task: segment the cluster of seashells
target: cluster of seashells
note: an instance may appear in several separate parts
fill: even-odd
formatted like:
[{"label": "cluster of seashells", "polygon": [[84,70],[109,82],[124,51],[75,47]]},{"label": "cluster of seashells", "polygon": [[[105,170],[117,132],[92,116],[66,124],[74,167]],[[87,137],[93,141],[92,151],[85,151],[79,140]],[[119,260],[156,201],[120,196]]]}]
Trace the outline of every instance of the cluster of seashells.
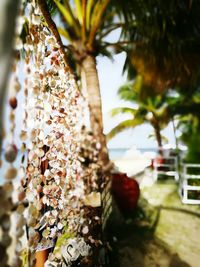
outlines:
[{"label": "cluster of seashells", "polygon": [[[18,67],[18,63],[16,58],[13,63],[13,70],[15,73],[11,82],[12,89],[9,93],[9,97],[8,102],[10,110],[9,113],[10,129],[7,140],[4,154],[4,158],[7,163],[8,167],[4,175],[5,181],[3,185],[0,189],[1,193],[0,223],[2,233],[0,243],[1,258],[1,262],[2,266],[7,266],[9,260],[8,253],[8,248],[12,245],[13,239],[11,232],[11,216],[14,209],[16,209],[12,194],[14,190],[15,179],[17,176],[18,171],[14,164],[18,154],[18,150],[15,144],[14,139],[15,126],[16,128],[15,117],[16,109],[18,105],[17,100],[17,95],[21,88],[21,86],[17,75]],[[20,261],[17,256],[18,255],[13,255],[12,260],[12,266],[20,266]]]},{"label": "cluster of seashells", "polygon": [[[14,137],[15,121],[15,111],[18,105],[16,94],[22,88],[24,93],[23,104],[22,128],[20,133],[22,160],[19,172],[20,184],[18,191],[17,201],[14,205],[12,199],[13,189],[13,181],[17,174],[17,169],[12,165],[17,156],[17,149],[13,139],[6,147],[5,159],[10,165],[5,175],[6,182],[0,189],[2,199],[1,204],[6,207],[6,212],[0,209],[2,235],[0,245],[0,254],[4,256],[5,267],[8,258],[5,252],[11,241],[9,234],[10,226],[10,212],[15,209],[16,213],[16,238],[17,242],[16,251],[12,267],[21,266],[20,258],[25,266],[34,266],[35,251],[54,247],[54,251],[50,254],[45,266],[71,266],[74,261],[90,262],[92,250],[102,245],[100,238],[96,233],[101,224],[100,214],[101,202],[100,186],[102,181],[98,178],[102,176],[101,167],[98,163],[98,155],[100,147],[91,133],[87,132],[86,128],[82,126],[82,118],[84,101],[79,91],[75,80],[65,63],[59,46],[51,32],[45,25],[36,1],[34,0],[25,5],[22,0],[21,15],[18,19],[17,30],[18,37],[16,38],[15,47],[16,51],[23,51],[23,81],[21,86],[19,80],[19,74],[15,65],[15,71],[13,87],[15,93],[9,98],[10,112],[11,136]],[[25,23],[27,28],[25,40],[19,38]],[[22,244],[27,231],[28,249]],[[64,241],[60,247],[58,240],[64,236]],[[24,250],[27,258],[29,262],[25,262],[23,258]]]},{"label": "cluster of seashells", "polygon": [[27,219],[28,233],[29,237],[28,241],[29,247],[33,252],[39,249],[43,249],[53,247],[58,236],[62,234],[65,228],[71,232],[76,233],[77,224],[73,222],[79,216],[80,210],[79,197],[76,202],[72,191],[79,187],[80,194],[84,193],[77,178],[81,169],[81,164],[78,159],[79,149],[79,139],[78,134],[80,129],[79,108],[81,99],[74,78],[69,72],[65,65],[57,44],[49,29],[42,25],[40,11],[33,0],[28,6],[29,12],[28,20],[29,22],[29,33],[26,44],[25,51],[31,54],[30,60],[26,67],[29,69],[29,78],[27,81],[28,92],[27,109],[28,115],[27,124],[28,130],[23,132],[21,138],[28,138],[29,142],[28,149],[28,164],[26,171],[25,180],[21,182],[24,186],[25,196],[29,203]]}]

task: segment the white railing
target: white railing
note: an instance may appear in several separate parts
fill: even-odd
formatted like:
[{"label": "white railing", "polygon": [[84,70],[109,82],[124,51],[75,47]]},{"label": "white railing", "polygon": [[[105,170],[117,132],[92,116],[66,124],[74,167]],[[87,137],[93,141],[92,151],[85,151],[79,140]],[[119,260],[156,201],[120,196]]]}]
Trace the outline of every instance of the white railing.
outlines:
[{"label": "white railing", "polygon": [[153,164],[153,177],[155,181],[162,180],[170,179],[174,179],[176,181],[180,180],[179,179],[179,173],[178,168],[179,170],[178,163],[178,157],[176,156],[163,156],[161,157],[155,158]]},{"label": "white railing", "polygon": [[[200,204],[200,169],[200,164],[195,164],[183,163],[181,166],[181,175],[180,190],[180,194],[182,198],[182,202],[186,204]],[[194,185],[190,184],[192,179],[193,183],[196,181],[198,182],[199,180],[199,185]],[[196,170],[195,172],[199,173],[199,174],[193,174],[188,170]]]}]

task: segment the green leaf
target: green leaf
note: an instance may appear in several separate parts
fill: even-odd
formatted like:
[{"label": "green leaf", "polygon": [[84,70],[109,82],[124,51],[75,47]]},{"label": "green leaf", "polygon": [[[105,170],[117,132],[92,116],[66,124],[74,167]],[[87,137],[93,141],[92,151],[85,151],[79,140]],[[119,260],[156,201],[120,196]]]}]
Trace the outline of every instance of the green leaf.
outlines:
[{"label": "green leaf", "polygon": [[74,34],[78,36],[80,35],[80,26],[77,19],[74,16],[69,3],[67,2],[69,1],[64,1],[65,5],[61,4],[58,0],[53,0],[57,6],[60,12],[63,16],[66,22],[71,28],[70,30],[72,31],[73,29]]},{"label": "green leaf", "polygon": [[142,124],[145,121],[141,118],[134,118],[136,119],[122,121],[121,123],[120,123],[109,132],[106,137],[108,141],[118,134],[119,133],[127,129],[133,128]]},{"label": "green leaf", "polygon": [[59,0],[54,0],[54,1],[58,8],[61,13],[65,19],[68,25],[69,24],[71,26],[73,26],[73,19],[71,15],[71,11],[70,13],[69,9],[65,8],[67,7],[65,6],[58,1]]},{"label": "green leaf", "polygon": [[55,255],[66,242],[67,240],[74,237],[74,234],[69,232],[66,232],[64,233],[60,236],[58,238],[56,242],[55,249],[54,247],[54,252],[52,253],[55,253]]},{"label": "green leaf", "polygon": [[69,31],[67,31],[64,29],[60,27],[58,27],[59,34],[66,38],[68,41],[71,41],[71,38],[68,32]]},{"label": "green leaf", "polygon": [[103,20],[102,18],[108,5],[110,2],[110,0],[103,0],[100,2],[101,1],[97,2],[97,3],[94,8],[94,12],[92,13],[91,24],[91,28],[89,37],[89,41],[88,43],[89,47],[92,47],[95,39],[96,34],[99,29],[101,24],[102,24]]},{"label": "green leaf", "polygon": [[74,0],[75,4],[76,14],[76,16],[80,24],[82,24],[82,17],[83,19],[82,14],[82,9],[81,0]]},{"label": "green leaf", "polygon": [[133,102],[137,100],[137,98],[136,94],[133,90],[133,88],[132,83],[128,83],[130,84],[126,84],[120,87],[118,91],[118,94],[120,98],[126,101],[128,101]]},{"label": "green leaf", "polygon": [[137,111],[137,109],[130,108],[126,107],[121,107],[117,108],[113,108],[111,111],[111,116],[115,116],[120,114],[122,113],[126,114],[130,114],[134,116],[135,116],[135,115]]},{"label": "green leaf", "polygon": [[87,1],[86,12],[86,29],[89,30],[91,22],[90,24],[91,20],[90,22],[91,15],[91,12],[95,2],[95,0],[89,0]]}]

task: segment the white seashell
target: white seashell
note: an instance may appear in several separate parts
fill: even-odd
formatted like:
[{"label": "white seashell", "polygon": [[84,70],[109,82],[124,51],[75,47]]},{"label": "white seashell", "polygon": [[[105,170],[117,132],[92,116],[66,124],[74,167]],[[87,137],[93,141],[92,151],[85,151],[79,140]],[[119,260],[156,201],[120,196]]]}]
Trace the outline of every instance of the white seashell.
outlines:
[{"label": "white seashell", "polygon": [[101,205],[101,194],[98,192],[93,192],[87,195],[86,196],[84,200],[84,204],[87,206],[96,207],[100,207]]},{"label": "white seashell", "polygon": [[36,14],[32,15],[32,20],[33,24],[38,25],[40,24],[40,16],[38,15],[34,15]]},{"label": "white seashell", "polygon": [[30,191],[26,193],[26,197],[29,202],[33,202],[35,198],[35,197],[32,191]]},{"label": "white seashell", "polygon": [[16,50],[21,50],[23,47],[23,42],[22,41],[18,36],[15,40],[15,46]]},{"label": "white seashell", "polygon": [[82,230],[83,235],[84,234],[86,234],[90,231],[89,230],[88,226],[84,226]]},{"label": "white seashell", "polygon": [[60,231],[63,227],[63,224],[59,222],[57,225],[57,227]]},{"label": "white seashell", "polygon": [[39,157],[41,158],[42,157],[46,154],[45,153],[43,149],[37,149],[35,152],[38,156]]}]

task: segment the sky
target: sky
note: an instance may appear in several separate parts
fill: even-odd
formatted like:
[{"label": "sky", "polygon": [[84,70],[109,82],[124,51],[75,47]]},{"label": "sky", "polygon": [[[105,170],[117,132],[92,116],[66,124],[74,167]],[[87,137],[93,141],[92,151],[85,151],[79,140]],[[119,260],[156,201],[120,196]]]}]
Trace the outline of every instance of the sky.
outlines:
[{"label": "sky", "polygon": [[[126,75],[122,76],[122,72],[123,66],[125,59],[125,53],[121,53],[114,56],[114,60],[113,62],[109,59],[105,57],[97,57],[97,66],[99,74],[100,85],[101,89],[102,103],[103,114],[104,124],[104,134],[108,133],[111,129],[121,121],[127,117],[121,115],[113,119],[109,114],[111,108],[127,106],[131,107],[131,104],[122,100],[120,100],[117,94],[117,91],[120,86],[127,82]],[[145,124],[136,128],[127,130],[119,134],[111,140],[107,145],[111,148],[129,148],[133,147],[142,148],[153,148],[157,147],[156,141],[147,137],[153,132],[151,125]],[[173,127],[171,123],[162,133],[168,140],[170,144],[175,144],[174,140]]]}]

